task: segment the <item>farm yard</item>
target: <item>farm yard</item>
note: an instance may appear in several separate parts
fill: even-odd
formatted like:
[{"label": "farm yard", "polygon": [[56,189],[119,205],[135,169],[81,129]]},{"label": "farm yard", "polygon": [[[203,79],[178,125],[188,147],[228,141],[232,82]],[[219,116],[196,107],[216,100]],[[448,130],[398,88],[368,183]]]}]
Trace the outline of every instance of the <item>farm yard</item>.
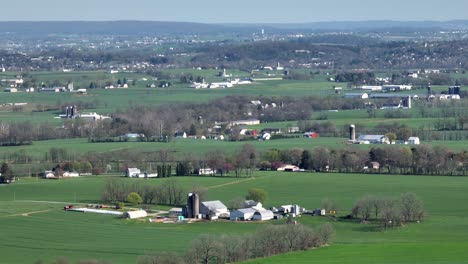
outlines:
[{"label": "farm yard", "polygon": [[[248,263],[310,263],[310,259],[316,259],[326,263],[406,263],[433,263],[448,262],[464,263],[468,255],[464,249],[468,246],[468,241],[465,235],[468,230],[466,211],[465,194],[468,189],[468,182],[466,178],[452,177],[422,176],[370,175],[324,173],[255,172],[252,179],[208,177],[179,177],[175,178],[187,191],[195,185],[208,188],[207,198],[226,202],[237,197],[242,197],[249,188],[262,188],[270,194],[265,207],[279,204],[298,203],[309,209],[319,207],[322,199],[333,199],[338,206],[338,216],[348,215],[355,201],[364,195],[373,194],[385,197],[396,197],[405,192],[413,192],[422,198],[428,213],[427,221],[407,225],[393,230],[379,231],[375,224],[362,224],[344,221],[330,217],[316,217],[304,215],[296,220],[302,224],[313,227],[328,222],[336,228],[336,240],[331,246],[314,250],[292,253],[267,259],[254,260]],[[142,255],[185,250],[199,234],[208,233],[217,235],[229,233],[248,233],[260,228],[264,223],[247,224],[220,222],[162,224],[120,219],[113,216],[66,212],[62,209],[64,205],[73,204],[99,203],[101,190],[110,176],[92,177],[50,181],[39,179],[25,178],[12,185],[0,185],[0,225],[5,226],[0,231],[2,239],[2,256],[0,263],[31,263],[40,259],[49,262],[62,256],[72,260],[93,259],[109,260],[113,263],[133,263]],[[157,185],[162,184],[169,179],[140,180],[136,179],[125,179],[129,181],[140,181]]]}]

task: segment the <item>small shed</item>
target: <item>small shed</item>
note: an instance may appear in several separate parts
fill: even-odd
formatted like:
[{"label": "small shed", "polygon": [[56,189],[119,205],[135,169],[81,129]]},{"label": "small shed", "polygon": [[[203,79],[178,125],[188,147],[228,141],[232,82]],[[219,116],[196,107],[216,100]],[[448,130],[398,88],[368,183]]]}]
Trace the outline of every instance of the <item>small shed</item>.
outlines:
[{"label": "small shed", "polygon": [[270,220],[274,218],[274,215],[272,211],[268,210],[260,210],[255,212],[252,218],[254,220],[263,221]]},{"label": "small shed", "polygon": [[129,211],[125,213],[124,212],[124,217],[129,219],[133,219],[147,217],[147,212],[143,210],[139,210],[135,211]]},{"label": "small shed", "polygon": [[254,215],[257,211],[256,209],[252,208],[242,208],[244,209],[239,209],[231,212],[230,215],[230,220],[233,221],[239,220],[244,221],[251,220]]}]

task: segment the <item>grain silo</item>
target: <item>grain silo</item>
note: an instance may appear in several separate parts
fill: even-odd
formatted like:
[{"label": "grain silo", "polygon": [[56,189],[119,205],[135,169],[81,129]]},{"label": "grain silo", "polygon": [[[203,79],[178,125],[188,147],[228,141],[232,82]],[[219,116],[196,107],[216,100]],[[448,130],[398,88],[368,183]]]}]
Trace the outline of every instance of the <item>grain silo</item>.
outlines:
[{"label": "grain silo", "polygon": [[349,138],[351,141],[355,141],[356,139],[355,129],[355,125],[353,124],[352,123],[349,127]]}]

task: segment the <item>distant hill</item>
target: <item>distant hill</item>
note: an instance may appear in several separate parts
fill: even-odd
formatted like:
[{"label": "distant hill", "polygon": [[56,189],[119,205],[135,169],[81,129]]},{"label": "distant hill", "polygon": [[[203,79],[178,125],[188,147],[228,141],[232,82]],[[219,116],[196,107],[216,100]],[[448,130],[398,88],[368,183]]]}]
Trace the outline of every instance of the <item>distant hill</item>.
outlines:
[{"label": "distant hill", "polygon": [[0,22],[0,33],[35,35],[66,34],[91,35],[145,35],[188,34],[205,34],[223,31],[226,27],[222,25],[181,22],[164,22],[142,21],[105,21],[101,22],[87,21],[61,21],[25,22]]},{"label": "distant hill", "polygon": [[302,23],[282,24],[209,24],[185,22],[132,21],[105,21],[101,22],[89,21],[76,21],[8,22],[0,22],[0,34],[4,34],[30,36],[41,36],[55,34],[63,34],[70,35],[74,34],[83,35],[168,35],[213,34],[234,33],[250,33],[257,32],[261,28],[265,28],[269,33],[279,32],[310,31],[325,31],[340,30],[351,31],[362,30],[366,31],[391,29],[396,30],[421,29],[462,30],[468,30],[468,20],[438,21],[383,21],[359,21]]},{"label": "distant hill", "polygon": [[[457,30],[468,30],[468,20],[437,21],[402,21],[380,20],[373,20],[371,21],[347,21],[325,22],[302,23],[278,24],[271,24],[267,23],[255,25],[256,26],[269,28],[284,29],[322,30],[374,30],[378,29],[401,28],[427,29],[430,28],[437,29],[435,28]],[[239,27],[253,25],[251,24],[227,24],[227,25]]]}]

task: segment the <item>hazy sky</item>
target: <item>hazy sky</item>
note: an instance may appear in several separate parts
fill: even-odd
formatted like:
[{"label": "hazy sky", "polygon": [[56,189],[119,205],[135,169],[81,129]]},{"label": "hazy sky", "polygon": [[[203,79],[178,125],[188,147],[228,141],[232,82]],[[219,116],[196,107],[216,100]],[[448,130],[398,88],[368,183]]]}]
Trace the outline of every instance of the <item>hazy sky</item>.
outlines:
[{"label": "hazy sky", "polygon": [[0,0],[0,20],[5,21],[87,20],[97,21],[108,20],[142,20],[165,21],[186,21],[212,23],[227,22],[246,23],[283,23],[329,21],[338,21],[387,20],[437,20],[468,19],[468,0],[359,0],[288,0],[228,0],[224,1],[218,0]]}]

